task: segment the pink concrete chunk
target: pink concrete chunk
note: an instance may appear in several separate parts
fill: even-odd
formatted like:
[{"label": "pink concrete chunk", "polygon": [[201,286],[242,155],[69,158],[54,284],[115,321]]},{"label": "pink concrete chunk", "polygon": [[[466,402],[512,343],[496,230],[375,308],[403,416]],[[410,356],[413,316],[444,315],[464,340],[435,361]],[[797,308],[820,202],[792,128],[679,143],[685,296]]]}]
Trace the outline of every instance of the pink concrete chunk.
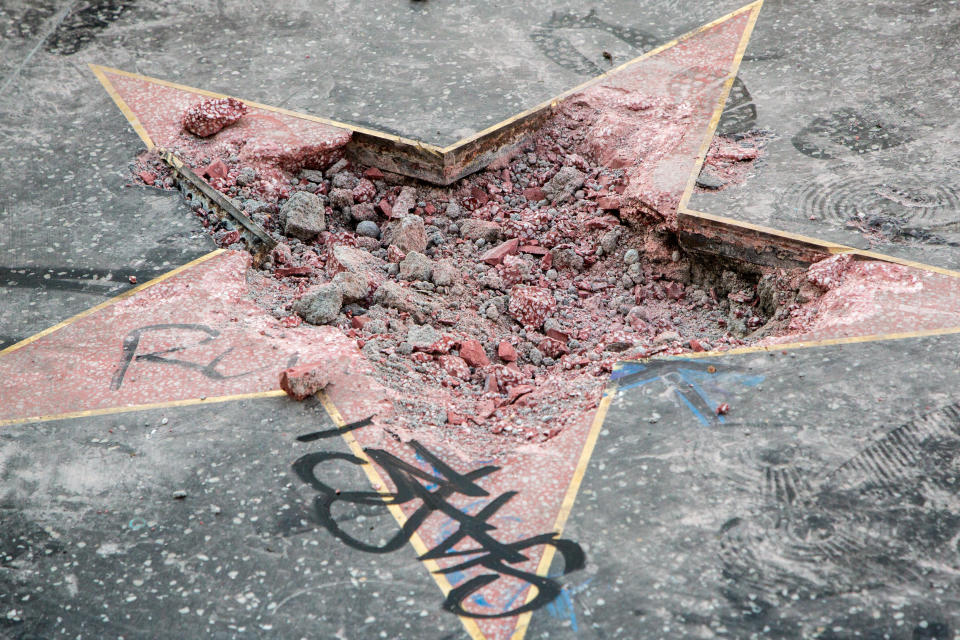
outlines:
[{"label": "pink concrete chunk", "polygon": [[476,340],[462,340],[460,346],[460,357],[469,365],[475,367],[482,367],[489,364],[489,360],[480,342]]},{"label": "pink concrete chunk", "polygon": [[498,357],[505,362],[515,362],[518,358],[518,353],[512,344],[506,340],[502,340],[498,346]]},{"label": "pink concrete chunk", "polygon": [[234,98],[214,98],[195,104],[185,111],[181,120],[184,129],[200,137],[208,137],[217,133],[226,127],[235,123],[248,112],[247,106],[241,101]]},{"label": "pink concrete chunk", "polygon": [[280,376],[280,386],[288,395],[297,400],[301,401],[323,389],[330,383],[331,379],[328,363],[310,363],[284,370]]},{"label": "pink concrete chunk", "polygon": [[510,299],[508,309],[511,316],[521,324],[538,328],[542,326],[545,320],[556,308],[556,301],[548,288],[518,285],[511,288]]},{"label": "pink concrete chunk", "polygon": [[519,239],[514,238],[492,248],[483,254],[480,259],[483,262],[492,266],[500,264],[507,255],[514,255],[518,253],[520,244]]}]

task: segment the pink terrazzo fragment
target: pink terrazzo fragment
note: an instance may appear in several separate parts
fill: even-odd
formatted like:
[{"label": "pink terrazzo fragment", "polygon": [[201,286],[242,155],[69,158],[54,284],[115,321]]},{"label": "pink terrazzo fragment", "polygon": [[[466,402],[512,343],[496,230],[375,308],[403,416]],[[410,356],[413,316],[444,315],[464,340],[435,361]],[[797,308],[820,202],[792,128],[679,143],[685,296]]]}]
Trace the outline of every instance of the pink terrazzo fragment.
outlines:
[{"label": "pink terrazzo fragment", "polygon": [[321,362],[301,365],[281,371],[279,382],[280,388],[295,400],[301,401],[315,394],[326,387],[331,382],[330,362]]},{"label": "pink terrazzo fragment", "polygon": [[521,285],[517,285],[511,289],[508,309],[511,316],[521,324],[535,328],[541,327],[546,319],[556,308],[556,302],[550,290],[546,288]]},{"label": "pink terrazzo fragment", "polygon": [[214,135],[226,127],[235,123],[249,111],[247,107],[242,101],[232,98],[215,98],[206,100],[192,106],[183,113],[181,120],[184,129],[197,136],[204,138]]}]

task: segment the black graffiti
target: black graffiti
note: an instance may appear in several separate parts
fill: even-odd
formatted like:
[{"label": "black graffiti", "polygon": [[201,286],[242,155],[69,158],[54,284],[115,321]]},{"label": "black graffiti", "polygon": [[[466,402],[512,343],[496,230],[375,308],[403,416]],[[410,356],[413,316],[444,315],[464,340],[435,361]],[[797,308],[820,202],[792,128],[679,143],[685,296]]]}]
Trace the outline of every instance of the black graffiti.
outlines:
[{"label": "black graffiti", "polygon": [[[432,467],[432,473],[413,465],[382,449],[363,449],[367,456],[387,473],[396,489],[395,494],[372,491],[338,491],[317,477],[317,470],[328,462],[340,460],[356,466],[367,464],[366,460],[348,453],[324,451],[304,455],[292,464],[295,475],[319,493],[314,502],[314,510],[319,523],[340,541],[357,550],[381,554],[395,551],[405,546],[430,515],[437,513],[445,515],[457,524],[457,529],[418,559],[423,560],[465,559],[459,563],[439,571],[443,574],[452,574],[480,566],[489,572],[476,576],[457,586],[448,593],[442,608],[457,615],[474,618],[495,618],[515,616],[548,605],[562,592],[562,586],[554,579],[524,571],[512,566],[528,560],[522,551],[539,546],[552,546],[564,561],[562,576],[580,569],[585,565],[585,555],[581,547],[573,541],[558,538],[556,533],[547,533],[508,543],[501,542],[493,534],[496,528],[488,521],[516,495],[516,491],[505,492],[494,498],[475,515],[466,514],[448,500],[455,495],[479,498],[491,495],[476,482],[498,471],[499,467],[487,465],[461,475],[416,440],[409,444],[416,455]],[[414,500],[421,503],[395,535],[380,545],[370,544],[354,537],[342,529],[331,511],[337,501],[356,505],[387,506],[400,505]],[[512,577],[527,583],[536,589],[536,597],[510,610],[498,613],[477,613],[464,607],[467,598],[504,576]],[[477,545],[463,550],[455,550],[456,545],[469,540]],[[358,428],[356,422],[344,429]]]},{"label": "black graffiti", "polygon": [[[123,352],[120,363],[112,379],[111,389],[120,390],[130,364],[136,361],[144,361],[181,367],[196,371],[210,379],[223,380],[250,375],[254,370],[232,375],[226,375],[217,370],[222,361],[232,352],[233,347],[227,348],[209,362],[203,364],[183,359],[171,357],[170,354],[181,352],[190,348],[207,344],[219,337],[219,332],[205,325],[199,324],[171,323],[144,326],[129,332],[123,340]],[[198,334],[202,337],[191,343],[182,343],[176,346],[154,352],[144,353],[137,353],[141,338],[150,331],[172,331]]]},{"label": "black graffiti", "polygon": [[372,416],[365,419],[346,425],[342,428],[336,428],[314,432],[296,437],[299,442],[307,442],[334,437],[372,424]]}]

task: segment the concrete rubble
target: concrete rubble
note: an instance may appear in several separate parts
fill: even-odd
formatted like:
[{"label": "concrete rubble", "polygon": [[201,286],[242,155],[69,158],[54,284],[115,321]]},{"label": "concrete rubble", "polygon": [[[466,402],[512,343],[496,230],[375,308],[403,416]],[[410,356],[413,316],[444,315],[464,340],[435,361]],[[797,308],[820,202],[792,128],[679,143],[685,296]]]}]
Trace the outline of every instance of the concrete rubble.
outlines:
[{"label": "concrete rubble", "polygon": [[[291,323],[332,324],[351,336],[386,384],[404,398],[420,398],[407,407],[422,424],[446,425],[539,442],[553,437],[598,402],[603,380],[618,360],[728,348],[775,337],[811,323],[808,311],[823,294],[831,273],[819,266],[808,279],[804,271],[736,270],[692,259],[680,249],[674,230],[677,194],[652,188],[635,158],[663,156],[674,123],[684,118],[683,106],[610,97],[601,89],[571,102],[510,157],[449,187],[428,186],[372,167],[354,166],[339,153],[312,155],[306,164],[246,162],[240,156],[186,158],[193,163],[221,161],[224,169],[210,183],[249,211],[280,243],[249,277],[257,302]],[[737,179],[760,152],[752,139],[737,141],[720,138],[711,146],[703,188],[719,188]],[[603,125],[620,133],[608,144],[593,133]],[[655,132],[642,148],[625,142]],[[224,236],[220,222],[212,229],[215,240]]]}]

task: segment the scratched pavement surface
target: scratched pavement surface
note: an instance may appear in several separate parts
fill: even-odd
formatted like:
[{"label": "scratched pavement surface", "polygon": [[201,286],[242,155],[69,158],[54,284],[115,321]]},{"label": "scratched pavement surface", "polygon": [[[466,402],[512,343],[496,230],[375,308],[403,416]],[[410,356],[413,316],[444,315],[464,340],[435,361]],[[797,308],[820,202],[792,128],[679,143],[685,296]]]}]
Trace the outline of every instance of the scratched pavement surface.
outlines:
[{"label": "scratched pavement surface", "polygon": [[889,0],[863,5],[857,3],[825,4],[811,1],[766,3],[739,73],[747,92],[741,100],[753,108],[741,113],[755,116],[754,126],[769,133],[764,159],[755,178],[745,184],[698,196],[691,201],[691,208],[954,269],[960,266],[960,153],[957,146],[960,97],[955,89],[955,71],[960,63],[959,3],[950,1],[909,1]]},{"label": "scratched pavement surface", "polygon": [[[586,542],[590,562],[582,575],[569,577],[564,597],[552,604],[552,615],[535,617],[529,637],[553,637],[576,624],[579,637],[878,638],[954,638],[960,629],[960,593],[956,589],[957,537],[960,533],[957,453],[960,442],[960,411],[955,385],[960,374],[960,337],[950,336],[879,342],[697,359],[674,359],[622,365],[612,383],[613,400],[574,513],[563,535]],[[708,409],[724,401],[733,408],[720,418]]]},{"label": "scratched pavement surface", "polygon": [[[323,534],[308,511],[316,492],[292,474],[291,464],[305,454],[322,450],[349,453],[340,437],[303,444],[296,437],[334,426],[316,400],[291,407],[284,397],[237,402],[225,410],[190,407],[5,428],[0,439],[0,457],[4,469],[0,585],[4,606],[0,637],[252,638],[459,638],[463,628],[455,616],[437,615],[440,593],[409,547],[384,555],[355,551]],[[374,540],[390,537],[397,527],[392,517],[354,506],[336,515]],[[369,488],[364,475],[349,465],[333,464],[324,469],[324,479],[335,486]],[[19,623],[8,616],[10,608],[18,610]]]},{"label": "scratched pavement surface", "polygon": [[[960,632],[957,543],[958,337],[944,336],[623,366],[613,384],[618,387],[565,529],[548,578],[537,583],[555,598],[532,609],[527,638],[956,638]],[[92,62],[447,145],[745,4],[733,1],[376,2],[140,2],[136,0],[6,0],[0,14],[0,349],[132,288],[210,252],[214,246],[178,194],[129,186],[129,164],[142,144],[86,65]],[[471,569],[449,577],[463,598],[447,598],[410,544],[377,554],[344,543],[344,531],[380,547],[400,530],[393,517],[357,493],[371,486],[342,438],[296,439],[335,426],[316,400],[295,406],[279,396],[0,427],[0,638],[476,638],[449,608],[487,606],[480,592],[462,595]],[[960,267],[960,196],[956,83],[960,6],[955,0],[888,0],[871,4],[768,1],[762,10],[720,126],[721,133],[764,130],[764,154],[746,183],[693,196],[694,209],[955,269]],[[419,472],[395,462],[380,469],[415,494],[443,490],[459,508],[477,498],[470,473],[484,473],[484,461],[463,461],[397,444],[394,452]],[[549,531],[498,524],[501,533],[480,541],[484,563],[505,583],[503,609],[517,609],[534,578],[496,573],[515,545]],[[466,527],[481,529],[495,519],[442,513],[448,502],[440,499],[428,511],[435,544]],[[312,477],[296,462],[316,453],[333,456]],[[732,407],[721,421],[713,410],[719,401]]]}]

